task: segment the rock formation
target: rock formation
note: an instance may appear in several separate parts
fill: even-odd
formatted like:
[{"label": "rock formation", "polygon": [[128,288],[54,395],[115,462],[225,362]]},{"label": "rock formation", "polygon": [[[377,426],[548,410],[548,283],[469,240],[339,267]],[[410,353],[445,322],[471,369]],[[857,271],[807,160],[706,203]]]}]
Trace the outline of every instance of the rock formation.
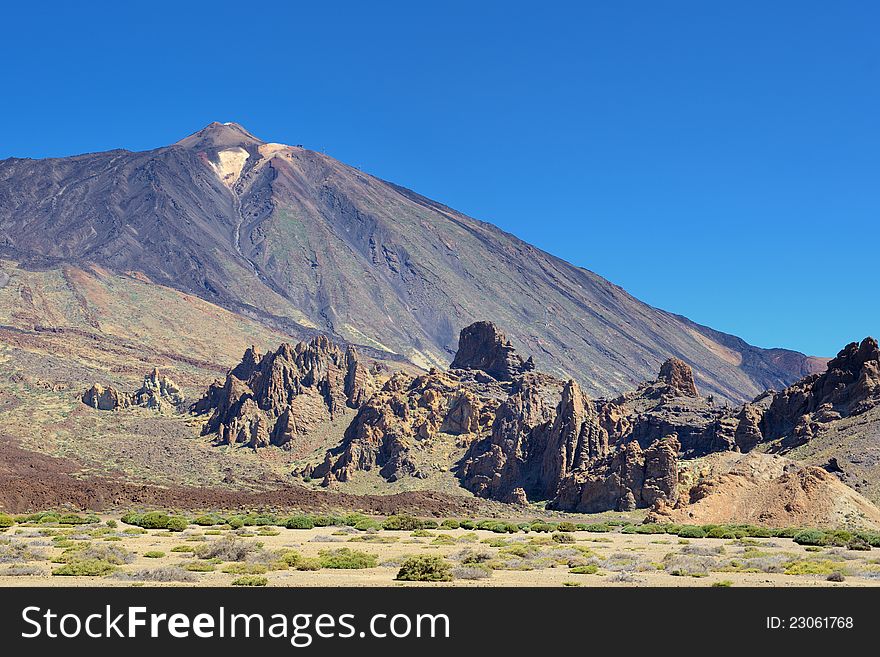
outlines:
[{"label": "rock formation", "polygon": [[585,467],[565,477],[559,484],[557,495],[547,506],[555,509],[588,513],[609,510],[628,511],[638,508],[648,507],[658,503],[673,503],[677,502],[678,459],[679,445],[674,435],[653,442],[649,448],[642,450],[638,442],[632,441],[604,458],[591,462]]},{"label": "rock formation", "polygon": [[829,362],[825,372],[811,375],[778,392],[768,392],[743,408],[735,442],[743,452],[762,442],[785,439],[782,448],[789,448],[808,441],[823,426],[845,417],[855,416],[880,405],[880,351],[876,339],[869,337],[858,343],[850,343]]},{"label": "rock formation", "polygon": [[132,393],[125,393],[112,386],[105,387],[99,384],[95,384],[85,391],[81,398],[83,403],[99,410],[114,410],[135,406],[144,407],[159,411],[176,409],[184,403],[185,398],[179,387],[168,377],[160,374],[159,369],[155,368],[145,376],[141,388]]},{"label": "rock formation", "polygon": [[465,327],[460,334],[457,353],[450,367],[454,369],[471,369],[480,370],[501,381],[508,381],[519,375],[536,368],[531,357],[525,361],[518,355],[504,334],[491,322],[480,321]]},{"label": "rock formation", "polygon": [[348,481],[356,471],[377,469],[386,480],[394,481],[405,475],[424,476],[416,464],[414,453],[421,445],[431,441],[441,432],[455,437],[460,441],[485,431],[493,416],[498,397],[504,394],[497,383],[478,379],[473,373],[465,371],[433,372],[416,377],[397,372],[362,407],[346,431],[342,443],[337,449],[329,451],[321,465],[304,473],[312,477],[323,477],[326,484],[336,481]]},{"label": "rock formation", "polygon": [[212,413],[203,428],[204,435],[217,433],[217,444],[237,444],[255,448],[273,445],[290,449],[296,437],[305,435],[342,413],[345,408],[358,408],[372,395],[375,385],[372,377],[352,346],[344,350],[324,336],[318,336],[308,343],[301,342],[293,346],[284,342],[276,351],[261,356],[253,346],[246,351],[240,363],[228,373],[225,382],[215,382],[191,409],[196,414]]},{"label": "rock formation", "polygon": [[130,401],[127,395],[112,386],[105,387],[100,384],[95,383],[88,389],[83,394],[81,398],[83,403],[98,410],[114,410],[127,407]]}]

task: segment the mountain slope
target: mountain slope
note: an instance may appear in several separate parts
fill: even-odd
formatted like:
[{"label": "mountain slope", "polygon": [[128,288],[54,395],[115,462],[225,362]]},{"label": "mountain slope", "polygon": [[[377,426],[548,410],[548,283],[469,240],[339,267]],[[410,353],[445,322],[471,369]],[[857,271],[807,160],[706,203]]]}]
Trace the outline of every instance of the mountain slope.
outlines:
[{"label": "mountain slope", "polygon": [[450,362],[460,328],[477,319],[489,319],[505,327],[514,346],[547,372],[578,379],[592,396],[617,393],[648,377],[669,355],[679,357],[700,373],[699,387],[735,401],[753,397],[768,387],[782,387],[813,370],[812,360],[793,351],[757,349],[735,338],[646,305],[592,272],[573,266],[492,226],[308,149],[262,142],[238,125],[214,123],[172,146],[139,153],[118,151],[47,160],[10,159],[0,162],[0,253],[31,267],[95,263],[118,273],[135,272],[155,282],[191,293],[300,338],[319,332],[405,358],[422,367]]}]

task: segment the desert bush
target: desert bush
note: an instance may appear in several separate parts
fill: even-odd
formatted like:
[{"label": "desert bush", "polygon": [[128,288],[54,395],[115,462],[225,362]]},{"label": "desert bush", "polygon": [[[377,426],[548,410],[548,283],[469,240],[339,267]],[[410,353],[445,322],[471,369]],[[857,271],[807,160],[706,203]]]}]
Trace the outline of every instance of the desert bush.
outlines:
[{"label": "desert bush", "polygon": [[828,575],[838,570],[838,563],[828,560],[821,561],[805,560],[793,561],[788,563],[784,571],[785,575]]},{"label": "desert bush", "polygon": [[314,571],[321,570],[322,566],[322,560],[317,558],[303,557],[298,562],[295,567],[297,571]]},{"label": "desert bush", "polygon": [[251,554],[260,549],[260,544],[253,542],[242,540],[234,536],[227,535],[217,540],[198,546],[194,551],[200,559],[218,559],[225,562],[239,561],[243,561]]},{"label": "desert bush", "polygon": [[165,528],[173,532],[181,532],[187,529],[189,522],[185,517],[180,516],[176,516],[168,519],[167,523]]},{"label": "desert bush", "polygon": [[571,522],[565,521],[557,524],[556,531],[559,532],[572,532],[577,531],[577,526]]},{"label": "desert bush", "polygon": [[32,561],[42,561],[48,559],[48,555],[39,550],[36,550],[26,542],[13,539],[0,543],[0,563],[16,563]]},{"label": "desert bush", "polygon": [[409,557],[403,562],[396,577],[397,580],[406,581],[430,581],[434,582],[443,581],[451,581],[452,577],[452,573],[449,565],[442,557],[434,555],[420,555]]},{"label": "desert bush", "polygon": [[261,575],[267,573],[269,568],[265,565],[257,563],[239,562],[234,562],[223,567],[222,572],[230,574],[243,575]]},{"label": "desert bush", "polygon": [[121,579],[129,581],[170,582],[194,582],[198,580],[194,575],[178,566],[164,566],[159,568],[138,570],[133,572],[117,572],[113,574],[113,579]]},{"label": "desert bush", "polygon": [[143,515],[138,519],[141,521],[132,523],[146,529],[166,529],[171,518],[166,514],[161,512],[150,512]]},{"label": "desert bush", "polygon": [[703,538],[706,536],[706,532],[702,527],[693,525],[684,525],[679,528],[677,535],[682,538]]},{"label": "desert bush", "polygon": [[354,525],[354,529],[359,531],[370,532],[374,532],[379,530],[383,528],[382,524],[376,520],[371,518],[364,518]]},{"label": "desert bush", "polygon": [[441,528],[448,529],[452,530],[460,528],[460,521],[453,519],[447,519],[442,522],[440,526]]},{"label": "desert bush", "polygon": [[488,562],[492,559],[492,555],[488,552],[480,550],[476,550],[469,548],[465,548],[452,557],[455,560],[463,564],[482,564]]},{"label": "desert bush", "polygon": [[794,542],[803,545],[819,546],[826,545],[826,533],[817,529],[806,529],[799,532],[793,536]]},{"label": "desert bush", "polygon": [[632,583],[639,581],[638,578],[631,573],[626,571],[622,571],[614,574],[611,578],[611,582]]},{"label": "desert bush", "polygon": [[245,526],[257,526],[261,527],[275,525],[279,522],[274,515],[263,513],[247,513],[242,519]]},{"label": "desert bush", "polygon": [[463,520],[459,522],[460,528],[469,531],[473,531],[476,527],[476,523],[470,520]]},{"label": "desert bush", "polygon": [[421,521],[422,525],[422,529],[432,530],[434,529],[438,529],[439,527],[438,523],[434,520],[430,519],[426,519]]},{"label": "desert bush", "polygon": [[55,560],[58,563],[72,563],[78,561],[104,561],[114,565],[120,565],[128,563],[134,560],[134,555],[123,547],[115,545],[92,544],[82,543],[69,548],[65,549],[59,557]]},{"label": "desert bush", "polygon": [[171,548],[171,552],[186,553],[194,553],[196,549],[194,546],[186,545],[177,545]]},{"label": "desert bush", "polygon": [[851,550],[860,551],[870,551],[873,547],[865,540],[859,536],[853,536],[846,544],[847,549]]},{"label": "desert bush", "polygon": [[161,558],[166,557],[165,552],[153,550],[144,553],[144,558]]},{"label": "desert bush", "polygon": [[9,515],[0,513],[0,529],[4,529],[12,526],[15,524],[15,520]]},{"label": "desert bush", "polygon": [[457,544],[457,540],[453,537],[447,534],[440,534],[430,543],[433,545],[439,545],[444,546],[453,545]]},{"label": "desert bush", "polygon": [[206,514],[204,515],[200,515],[193,519],[193,524],[200,526],[211,526],[222,525],[226,523],[226,520],[220,516],[215,514]]},{"label": "desert bush", "polygon": [[23,577],[30,577],[41,576],[47,573],[43,569],[37,566],[20,564],[16,565],[12,565],[0,572],[0,576]]},{"label": "desert bush", "polygon": [[240,517],[236,516],[228,517],[226,523],[230,528],[234,530],[241,529],[244,525],[244,520]]},{"label": "desert bush", "polygon": [[802,528],[790,527],[780,528],[773,530],[771,530],[774,537],[781,538],[792,538],[800,532]]},{"label": "desert bush", "polygon": [[723,580],[712,583],[712,587],[731,587],[734,585],[733,584],[732,580]]},{"label": "desert bush", "polygon": [[575,538],[566,533],[555,533],[551,536],[553,541],[561,544],[566,543],[576,543]]},{"label": "desert bush", "polygon": [[862,530],[855,533],[856,536],[861,539],[868,543],[872,547],[880,547],[880,532],[871,531],[867,530]]},{"label": "desert bush", "polygon": [[372,568],[376,567],[377,561],[377,555],[347,548],[341,548],[334,550],[324,550],[319,552],[319,559],[321,567],[331,569],[357,569]]},{"label": "desert bush", "polygon": [[845,576],[840,571],[836,571],[829,574],[825,579],[830,582],[841,582],[845,581]]},{"label": "desert bush", "polygon": [[681,554],[701,556],[710,556],[722,554],[726,551],[723,545],[707,546],[703,546],[690,544],[682,547],[681,550]]},{"label": "desert bush", "polygon": [[583,526],[583,530],[588,532],[595,533],[606,533],[612,531],[612,526],[606,523],[590,523]]},{"label": "desert bush", "polygon": [[305,515],[296,515],[298,516],[293,516],[287,519],[284,526],[289,529],[309,530],[314,528],[315,524],[311,516]]},{"label": "desert bush", "polygon": [[187,563],[182,567],[186,570],[193,572],[213,572],[216,568],[214,564],[209,561],[199,560],[195,560]]},{"label": "desert bush", "polygon": [[640,525],[630,525],[623,528],[622,533],[653,534],[661,534],[666,533],[665,525],[654,523],[645,523]]},{"label": "desert bush", "polygon": [[391,515],[382,522],[382,528],[386,530],[395,531],[412,531],[426,528],[421,520],[413,516],[407,515]]},{"label": "desert bush", "polygon": [[715,570],[718,566],[718,562],[714,557],[708,556],[668,553],[663,560],[663,568],[673,576],[686,576],[699,577],[706,576],[710,570]]},{"label": "desert bush", "polygon": [[598,571],[598,566],[594,564],[587,564],[585,565],[581,565],[570,568],[568,572],[571,574],[596,574]]},{"label": "desert bush", "polygon": [[268,585],[268,580],[265,576],[255,575],[246,575],[248,576],[243,576],[236,579],[231,582],[232,586],[264,587]]},{"label": "desert bush", "polygon": [[451,573],[454,579],[471,580],[486,579],[491,577],[492,572],[491,569],[486,566],[469,564],[470,565],[460,565],[452,568]]},{"label": "desert bush", "polygon": [[52,571],[52,576],[88,576],[101,577],[112,573],[117,570],[117,566],[109,562],[98,559],[87,559],[89,560],[71,561]]}]

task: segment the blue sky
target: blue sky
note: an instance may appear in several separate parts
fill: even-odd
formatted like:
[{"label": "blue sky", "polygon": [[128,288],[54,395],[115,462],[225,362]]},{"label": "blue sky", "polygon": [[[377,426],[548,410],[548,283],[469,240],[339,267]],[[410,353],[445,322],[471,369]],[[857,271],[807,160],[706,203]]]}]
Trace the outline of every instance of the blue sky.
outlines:
[{"label": "blue sky", "polygon": [[0,28],[0,156],[44,157],[115,148],[144,149],[170,143],[214,120],[239,122],[263,139],[306,145],[502,227],[544,249],[605,276],[647,302],[767,347],[783,346],[830,356],[847,342],[880,332],[877,255],[880,208],[880,5],[873,2],[643,1],[572,3],[377,2],[293,3],[188,2],[6,4]]}]

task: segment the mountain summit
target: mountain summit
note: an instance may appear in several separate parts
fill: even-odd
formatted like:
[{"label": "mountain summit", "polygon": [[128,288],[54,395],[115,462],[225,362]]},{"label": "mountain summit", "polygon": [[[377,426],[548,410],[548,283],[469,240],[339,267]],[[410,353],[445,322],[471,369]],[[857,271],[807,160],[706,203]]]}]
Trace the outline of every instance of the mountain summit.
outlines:
[{"label": "mountain summit", "polygon": [[493,226],[311,150],[261,141],[237,123],[213,123],[175,144],[145,152],[114,151],[45,160],[15,159],[0,160],[0,255],[28,266],[94,265],[184,291],[303,339],[322,332],[391,359],[405,359],[419,366],[447,365],[453,357],[460,329],[481,318],[505,327],[511,345],[545,371],[577,379],[591,395],[609,395],[630,388],[673,356],[699,371],[698,388],[735,401],[750,398],[769,387],[781,388],[813,370],[813,360],[794,351],[757,349],[736,338],[646,305],[594,273],[565,262]]}]

